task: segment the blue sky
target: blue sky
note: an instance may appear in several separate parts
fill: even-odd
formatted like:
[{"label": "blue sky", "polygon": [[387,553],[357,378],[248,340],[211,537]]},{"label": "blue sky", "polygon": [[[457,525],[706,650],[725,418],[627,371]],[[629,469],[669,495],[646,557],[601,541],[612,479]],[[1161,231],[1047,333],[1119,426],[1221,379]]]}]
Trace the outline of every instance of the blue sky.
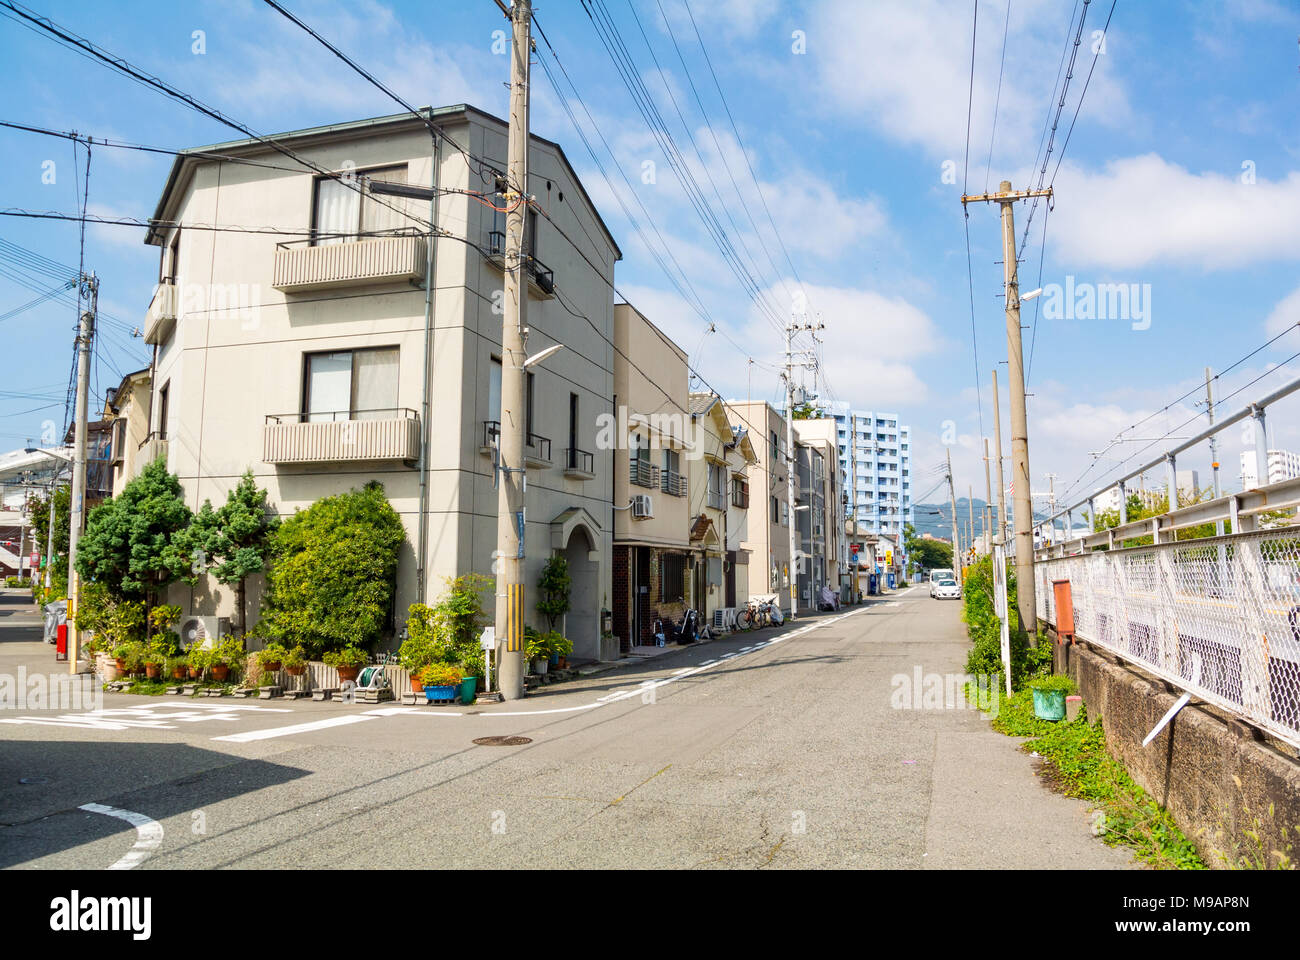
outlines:
[{"label": "blue sky", "polygon": [[[896,411],[912,426],[918,496],[951,442],[958,484],[982,494],[981,432],[993,433],[989,370],[1006,356],[997,208],[974,205],[969,220],[975,308],[974,356],[961,197],[1010,178],[1018,188],[1034,182],[1072,16],[1082,0],[1010,0],[979,2],[968,162],[966,144],[973,2],[959,0],[692,1],[693,25],[683,0],[608,0],[604,3],[677,143],[762,293],[763,312],[722,259],[577,0],[540,3],[536,14],[583,100],[718,330],[685,303],[610,191],[640,213],[607,155],[609,186],[582,144],[543,70],[534,68],[534,131],[562,143],[625,252],[618,288],[681,343],[707,382],[727,395],[777,399],[780,337],[768,313],[786,314],[796,287],[825,325],[823,394],[864,409]],[[1300,2],[1119,0],[1058,173],[1052,176],[1111,3],[1090,3],[1048,174],[1057,194],[1051,215],[1039,207],[1021,265],[1022,291],[1043,285],[1131,284],[1149,297],[1145,319],[1037,319],[1030,376],[1031,463],[1037,490],[1054,471],[1060,493],[1085,472],[1080,496],[1146,443],[1112,440],[1159,437],[1199,412],[1190,399],[1158,412],[1202,379],[1204,366],[1223,369],[1300,319]],[[42,0],[34,9],[263,133],[395,112],[396,106],[261,2],[85,3]],[[491,0],[456,3],[290,0],[286,4],[414,104],[468,102],[504,115],[508,58],[495,51],[493,32],[507,27]],[[0,18],[0,60],[8,66],[0,119],[166,147],[186,147],[234,138],[234,132],[12,22]],[[56,300],[0,322],[7,372],[0,394],[0,448],[13,448],[63,416],[76,311]],[[102,277],[101,308],[122,324],[107,322],[96,368],[97,395],[149,356],[128,328],[142,324],[158,262],[138,228],[89,227],[85,263]],[[0,207],[75,212],[79,182],[70,143],[0,128]],[[170,158],[96,147],[91,168],[89,209],[107,216],[148,217],[159,195]],[[1264,377],[1224,404],[1227,413],[1300,372],[1300,361],[1267,373],[1300,349],[1297,330],[1223,376],[1219,397]],[[0,237],[66,265],[78,262],[76,224],[0,218]],[[1295,400],[1275,410],[1273,446],[1300,448]],[[1221,453],[1226,489],[1235,487],[1243,436],[1230,430]],[[0,276],[0,316],[37,295]],[[701,49],[706,48],[745,148],[742,153]],[[1183,460],[1209,483],[1208,451]],[[596,144],[582,105],[569,101]]]}]

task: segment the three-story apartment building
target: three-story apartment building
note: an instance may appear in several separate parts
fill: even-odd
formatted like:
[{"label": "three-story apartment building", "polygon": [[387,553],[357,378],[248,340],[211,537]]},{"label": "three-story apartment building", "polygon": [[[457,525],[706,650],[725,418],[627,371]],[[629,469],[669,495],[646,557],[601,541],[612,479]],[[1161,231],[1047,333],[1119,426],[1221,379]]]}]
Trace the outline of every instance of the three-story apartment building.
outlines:
[{"label": "three-story apartment building", "polygon": [[[558,144],[531,137],[526,236],[529,354],[557,344],[566,348],[529,370],[525,411],[500,410],[504,214],[496,177],[506,168],[506,122],[465,104],[284,133],[268,138],[307,164],[288,157],[259,138],[185,151],[174,161],[146,241],[160,248],[159,284],[146,320],[146,340],[155,346],[148,435],[182,482],[191,506],[220,501],[250,466],[278,511],[286,515],[323,497],[379,480],[409,532],[396,583],[396,624],[412,602],[436,598],[446,578],[469,571],[491,574],[498,526],[494,451],[502,417],[523,417],[527,432],[526,582],[533,584],[552,551],[567,556],[573,580],[572,608],[565,625],[577,658],[600,656],[601,611],[608,608],[613,528],[613,454],[596,445],[597,414],[609,411],[614,390],[613,265],[622,255]],[[176,588],[172,600],[197,613],[225,613],[232,600],[202,581],[198,589]],[[397,195],[404,185],[434,189],[434,202]]]}]

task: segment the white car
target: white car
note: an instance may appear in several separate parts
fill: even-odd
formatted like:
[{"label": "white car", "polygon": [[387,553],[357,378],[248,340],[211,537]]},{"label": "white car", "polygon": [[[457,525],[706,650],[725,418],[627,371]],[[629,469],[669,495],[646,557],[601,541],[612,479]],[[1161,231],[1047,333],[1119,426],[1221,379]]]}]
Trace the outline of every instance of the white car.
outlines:
[{"label": "white car", "polygon": [[930,597],[938,599],[961,599],[961,590],[955,579],[947,578],[930,581]]}]

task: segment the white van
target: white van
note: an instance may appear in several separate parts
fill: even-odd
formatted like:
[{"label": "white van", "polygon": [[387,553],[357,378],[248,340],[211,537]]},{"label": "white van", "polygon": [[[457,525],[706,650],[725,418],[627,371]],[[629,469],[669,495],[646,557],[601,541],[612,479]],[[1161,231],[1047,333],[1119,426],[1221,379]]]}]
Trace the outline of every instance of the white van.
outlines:
[{"label": "white van", "polygon": [[933,569],[929,571],[929,580],[932,582],[942,579],[956,579],[953,569]]}]

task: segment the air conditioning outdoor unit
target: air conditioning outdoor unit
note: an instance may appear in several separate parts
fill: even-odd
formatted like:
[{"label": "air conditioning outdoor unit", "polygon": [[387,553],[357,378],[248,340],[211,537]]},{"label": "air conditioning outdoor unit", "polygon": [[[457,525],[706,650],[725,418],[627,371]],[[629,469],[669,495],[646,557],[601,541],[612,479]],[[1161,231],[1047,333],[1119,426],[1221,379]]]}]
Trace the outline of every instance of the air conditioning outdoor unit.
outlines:
[{"label": "air conditioning outdoor unit", "polygon": [[196,644],[201,648],[210,648],[215,646],[222,636],[230,632],[230,619],[226,617],[204,616],[186,616],[181,618],[177,628],[180,635],[180,645],[182,650],[187,650]]},{"label": "air conditioning outdoor unit", "polygon": [[632,501],[632,514],[635,519],[644,519],[653,518],[653,501],[651,496],[647,495],[635,495]]}]

